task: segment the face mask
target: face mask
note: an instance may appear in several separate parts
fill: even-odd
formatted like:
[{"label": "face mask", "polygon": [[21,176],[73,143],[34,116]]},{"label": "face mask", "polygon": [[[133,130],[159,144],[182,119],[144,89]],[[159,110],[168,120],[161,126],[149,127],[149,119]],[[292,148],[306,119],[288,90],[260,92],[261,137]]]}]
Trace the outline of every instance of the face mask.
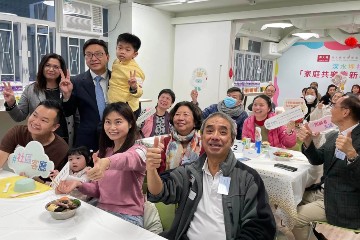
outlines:
[{"label": "face mask", "polygon": [[312,95],[306,95],[305,98],[308,104],[309,102],[310,104],[313,103],[316,97]]},{"label": "face mask", "polygon": [[237,100],[231,97],[227,97],[223,100],[224,102],[224,103],[227,108],[231,108],[235,107]]}]

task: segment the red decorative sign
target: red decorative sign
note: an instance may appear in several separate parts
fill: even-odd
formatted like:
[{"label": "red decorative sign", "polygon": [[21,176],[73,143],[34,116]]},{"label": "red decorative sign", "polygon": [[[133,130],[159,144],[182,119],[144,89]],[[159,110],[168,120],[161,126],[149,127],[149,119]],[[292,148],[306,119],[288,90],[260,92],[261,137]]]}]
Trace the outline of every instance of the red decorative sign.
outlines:
[{"label": "red decorative sign", "polygon": [[330,55],[318,55],[317,60],[317,62],[329,62],[330,60]]}]

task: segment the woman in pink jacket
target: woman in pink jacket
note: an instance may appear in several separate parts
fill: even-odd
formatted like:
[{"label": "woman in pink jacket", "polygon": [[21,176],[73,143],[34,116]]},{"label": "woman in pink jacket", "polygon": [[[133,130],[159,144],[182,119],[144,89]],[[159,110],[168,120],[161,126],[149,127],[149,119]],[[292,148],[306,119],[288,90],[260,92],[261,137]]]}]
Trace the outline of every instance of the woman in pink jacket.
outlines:
[{"label": "woman in pink jacket", "polygon": [[93,155],[94,167],[87,172],[87,176],[94,181],[87,183],[83,183],[79,181],[62,181],[56,190],[65,194],[76,188],[84,194],[98,199],[97,207],[106,211],[127,221],[142,227],[143,225],[144,203],[144,199],[142,191],[142,187],[146,169],[146,148],[140,145],[135,144],[135,140],[137,135],[137,128],[134,115],[128,104],[121,102],[108,104],[104,111],[102,123],[103,127],[100,135],[99,152]]},{"label": "woman in pink jacket", "polygon": [[287,124],[287,126],[281,126],[277,128],[270,130],[266,129],[264,125],[265,120],[276,115],[271,112],[271,100],[268,96],[264,95],[260,95],[254,98],[253,105],[252,109],[253,115],[246,119],[243,126],[242,135],[243,138],[251,138],[252,142],[255,142],[255,127],[260,127],[261,131],[262,141],[268,141],[272,147],[289,148],[293,147],[296,143],[296,134],[294,130],[296,124],[292,121]]}]

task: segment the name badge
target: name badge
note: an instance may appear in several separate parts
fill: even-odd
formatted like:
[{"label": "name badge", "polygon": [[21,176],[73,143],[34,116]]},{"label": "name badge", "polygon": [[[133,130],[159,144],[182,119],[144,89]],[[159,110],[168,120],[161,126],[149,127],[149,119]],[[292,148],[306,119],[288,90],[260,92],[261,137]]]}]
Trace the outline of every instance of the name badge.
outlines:
[{"label": "name badge", "polygon": [[196,196],[196,193],[194,191],[190,190],[189,197],[190,200],[194,200]]},{"label": "name badge", "polygon": [[231,178],[229,177],[220,176],[219,185],[218,184],[218,189],[217,193],[225,195],[228,195],[229,191],[230,184]]},{"label": "name badge", "polygon": [[336,148],[335,152],[335,156],[340,159],[343,160],[345,159],[346,155],[345,153],[341,151]]}]

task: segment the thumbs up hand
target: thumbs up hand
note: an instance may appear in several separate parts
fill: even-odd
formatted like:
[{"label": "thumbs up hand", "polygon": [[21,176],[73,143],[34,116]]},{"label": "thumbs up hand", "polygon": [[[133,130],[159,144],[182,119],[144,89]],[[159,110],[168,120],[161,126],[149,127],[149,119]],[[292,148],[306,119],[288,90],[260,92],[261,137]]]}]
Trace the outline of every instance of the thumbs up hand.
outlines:
[{"label": "thumbs up hand", "polygon": [[89,179],[95,181],[100,180],[104,175],[105,171],[109,168],[110,164],[110,159],[108,158],[99,158],[96,152],[92,156],[94,164],[94,167],[88,170],[87,173],[86,173]]},{"label": "thumbs up hand", "polygon": [[298,139],[304,143],[305,147],[308,147],[310,144],[312,140],[312,132],[308,125],[308,123],[307,123],[301,127],[297,134]]},{"label": "thumbs up hand", "polygon": [[339,134],[338,138],[336,140],[335,145],[336,143],[336,148],[343,152],[349,157],[353,156],[351,155],[356,155],[356,151],[353,146],[352,143],[351,131],[349,132],[348,132],[346,136]]},{"label": "thumbs up hand", "polygon": [[146,159],[146,167],[147,171],[155,170],[160,167],[161,161],[162,161],[161,156],[161,152],[163,151],[164,145],[164,137],[162,136],[161,138],[157,137],[154,138],[154,144],[152,148],[148,148],[147,150]]}]

